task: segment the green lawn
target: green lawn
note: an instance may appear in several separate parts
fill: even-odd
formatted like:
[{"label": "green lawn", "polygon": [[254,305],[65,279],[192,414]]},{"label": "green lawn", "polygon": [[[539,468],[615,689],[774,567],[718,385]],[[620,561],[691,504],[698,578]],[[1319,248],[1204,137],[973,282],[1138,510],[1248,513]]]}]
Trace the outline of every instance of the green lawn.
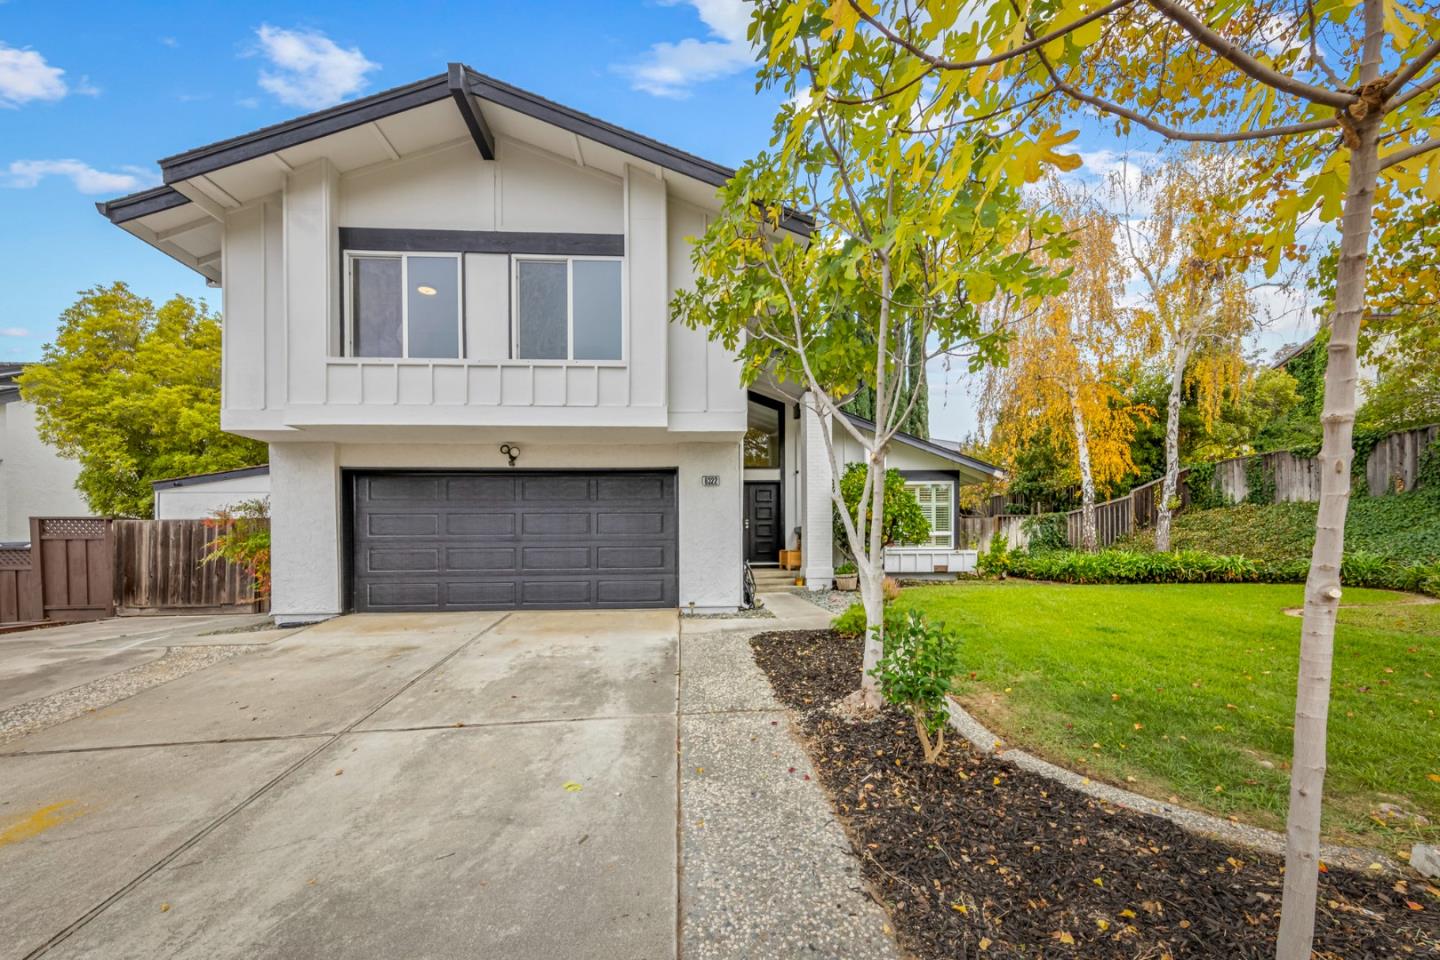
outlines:
[{"label": "green lawn", "polygon": [[[1160,798],[1176,796],[1186,803],[1271,827],[1282,825],[1286,808],[1300,620],[1282,612],[1303,602],[1301,585],[1057,585],[1008,580],[904,589],[897,603],[944,622],[963,636],[971,675],[961,686],[960,699],[1010,741],[1067,766]],[[1325,832],[1329,837],[1405,849],[1416,839],[1440,835],[1440,605],[1400,605],[1406,596],[1373,590],[1347,589],[1337,638],[1330,725]],[[1383,828],[1370,817],[1376,805],[1387,801],[1424,814],[1433,825],[1425,830]]]}]

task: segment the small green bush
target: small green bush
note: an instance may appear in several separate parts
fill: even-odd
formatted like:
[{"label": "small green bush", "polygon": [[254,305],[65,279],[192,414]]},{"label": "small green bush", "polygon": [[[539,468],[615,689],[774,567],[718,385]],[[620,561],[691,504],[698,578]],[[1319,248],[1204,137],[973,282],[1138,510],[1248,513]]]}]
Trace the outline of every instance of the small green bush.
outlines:
[{"label": "small green bush", "polygon": [[[858,602],[853,604],[833,620],[831,627],[837,634],[847,637],[856,637],[864,635],[866,628],[866,618],[864,606]],[[884,629],[887,637],[895,630],[899,628],[903,619],[903,612],[888,605],[884,609]]]},{"label": "small green bush", "polygon": [[834,573],[838,576],[844,576],[855,575],[857,571],[856,564],[849,562],[845,562],[835,566]]},{"label": "small green bush", "polygon": [[1010,554],[1007,547],[1007,541],[1004,535],[997,533],[992,537],[990,545],[987,551],[978,555],[977,562],[977,570],[981,575],[994,577],[1004,577],[1010,568]]},{"label": "small green bush", "polygon": [[911,611],[893,630],[887,625],[883,657],[872,672],[885,699],[911,712],[923,748],[925,763],[934,763],[945,748],[944,734],[948,721],[948,697],[954,678],[961,670],[960,639],[941,624],[930,624],[921,614]]},{"label": "small green bush", "polygon": [[1034,516],[1022,522],[1022,527],[1028,538],[1028,551],[1035,552],[1050,550],[1066,550],[1070,548],[1068,537],[1068,525],[1066,515],[1061,513],[1051,513]]}]

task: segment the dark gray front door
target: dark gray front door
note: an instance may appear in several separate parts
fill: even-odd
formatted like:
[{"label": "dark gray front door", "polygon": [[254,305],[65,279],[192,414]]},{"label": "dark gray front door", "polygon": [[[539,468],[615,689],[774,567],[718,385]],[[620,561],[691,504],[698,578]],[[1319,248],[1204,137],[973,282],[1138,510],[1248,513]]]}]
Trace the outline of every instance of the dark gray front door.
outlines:
[{"label": "dark gray front door", "polygon": [[746,482],[745,487],[745,555],[747,560],[753,563],[774,563],[778,561],[778,553],[781,548],[780,484],[772,482]]},{"label": "dark gray front door", "polygon": [[358,473],[353,475],[353,608],[358,612],[451,610],[678,607],[676,481],[674,472],[506,472],[432,473]]}]

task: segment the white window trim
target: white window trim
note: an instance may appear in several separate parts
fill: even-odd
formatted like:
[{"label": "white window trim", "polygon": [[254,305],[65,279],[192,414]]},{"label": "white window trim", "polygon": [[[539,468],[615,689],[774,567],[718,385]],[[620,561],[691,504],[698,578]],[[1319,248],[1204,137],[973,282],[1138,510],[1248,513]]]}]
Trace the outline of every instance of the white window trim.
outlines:
[{"label": "white window trim", "polygon": [[[466,358],[464,266],[463,255],[455,252],[388,251],[346,250],[344,254],[344,304],[342,352],[345,359],[364,361],[406,360],[431,361],[462,360]],[[433,357],[413,358],[409,357],[409,299],[408,262],[411,257],[452,258],[456,263],[457,317],[457,355],[453,357]],[[358,258],[381,259],[398,259],[401,264],[401,356],[392,358],[382,357],[360,357],[355,355],[354,342],[355,327],[353,312],[354,302],[353,261]]]},{"label": "white window trim", "polygon": [[[510,274],[510,362],[539,366],[599,366],[621,367],[628,363],[629,322],[628,297],[628,272],[625,267],[625,258],[613,256],[561,255],[512,255]],[[518,320],[519,296],[518,274],[520,262],[565,262],[567,287],[566,296],[567,311],[566,326],[566,358],[522,358],[517,355],[519,339]],[[573,264],[577,261],[602,261],[620,263],[620,311],[621,325],[620,336],[621,358],[608,360],[580,359],[574,358],[574,341]]]},{"label": "white window trim", "polygon": [[902,547],[913,549],[954,550],[956,541],[955,520],[955,480],[908,480],[905,484],[906,490],[918,487],[944,487],[946,495],[946,499],[950,506],[950,530],[942,532],[950,539],[948,544],[936,543],[936,532],[932,523],[930,540],[920,544],[903,544]]}]

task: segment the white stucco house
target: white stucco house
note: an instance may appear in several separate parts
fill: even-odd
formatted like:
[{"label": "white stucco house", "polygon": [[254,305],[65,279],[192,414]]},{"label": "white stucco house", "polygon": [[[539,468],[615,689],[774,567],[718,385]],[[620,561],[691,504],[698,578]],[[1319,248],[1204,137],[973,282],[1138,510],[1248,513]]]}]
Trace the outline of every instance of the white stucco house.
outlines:
[{"label": "white stucco house", "polygon": [[17,379],[25,363],[0,363],[0,542],[24,542],[30,539],[29,519],[33,516],[88,516],[90,512],[82,496],[74,487],[80,468],[77,462],[62,457],[39,437],[34,406],[21,398]]},{"label": "white stucco house", "polygon": [[[702,233],[731,170],[454,64],[435,77],[164,159],[164,186],[97,205],[109,220],[224,288],[223,428],[269,443],[275,617],[282,622],[320,619],[346,611],[630,607],[730,612],[741,602],[743,560],[769,564],[800,538],[808,584],[826,587],[834,577],[828,468],[819,419],[782,388],[743,389],[733,356],[703,334],[667,323],[670,295],[692,281],[689,238]],[[938,556],[953,551],[954,488],[995,475],[995,469],[937,444],[906,437],[893,449],[893,465],[914,473],[936,522],[936,540],[916,548]]]}]

